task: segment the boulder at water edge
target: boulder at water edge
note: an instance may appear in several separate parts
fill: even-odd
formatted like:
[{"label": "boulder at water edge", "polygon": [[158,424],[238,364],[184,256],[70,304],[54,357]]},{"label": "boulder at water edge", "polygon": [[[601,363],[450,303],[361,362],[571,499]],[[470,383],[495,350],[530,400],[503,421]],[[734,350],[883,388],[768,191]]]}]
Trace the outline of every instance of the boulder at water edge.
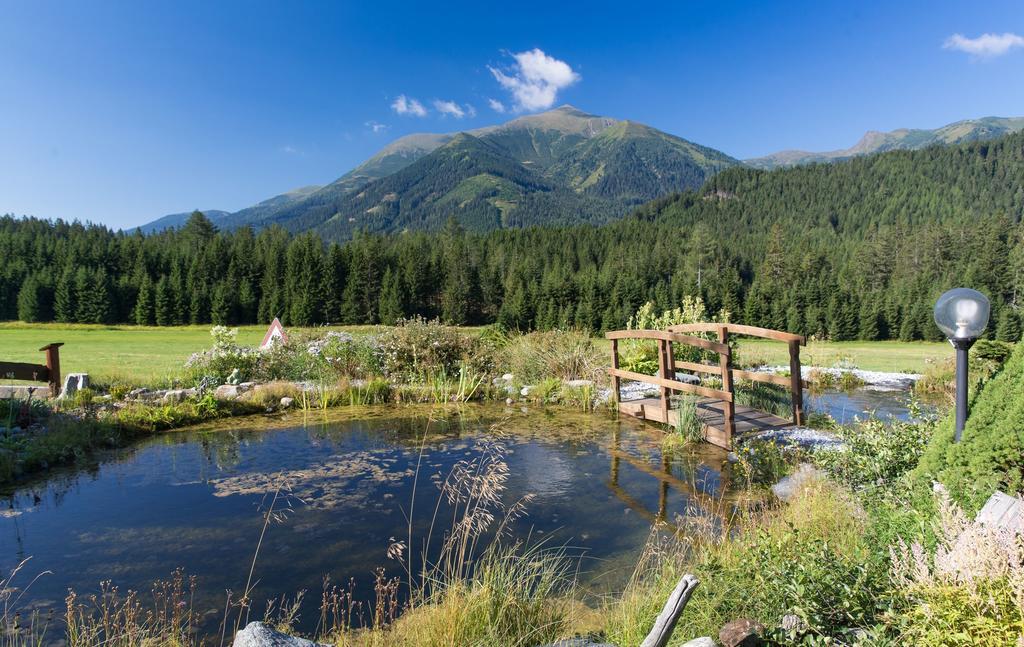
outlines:
[{"label": "boulder at water edge", "polygon": [[764,644],[761,638],[760,634],[764,631],[764,627],[759,623],[751,619],[741,618],[728,623],[720,629],[719,638],[721,644],[725,647],[758,647]]},{"label": "boulder at water edge", "polygon": [[233,643],[233,647],[329,647],[328,645],[286,635],[271,628],[262,622],[255,621],[250,623],[242,630],[237,633]]}]

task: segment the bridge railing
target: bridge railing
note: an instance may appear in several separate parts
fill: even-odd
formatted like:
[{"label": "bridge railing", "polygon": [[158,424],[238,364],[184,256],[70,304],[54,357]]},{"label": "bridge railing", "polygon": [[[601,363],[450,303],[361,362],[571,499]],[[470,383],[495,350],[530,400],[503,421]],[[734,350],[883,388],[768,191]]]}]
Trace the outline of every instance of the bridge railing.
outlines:
[{"label": "bridge railing", "polygon": [[[629,379],[659,386],[663,420],[668,420],[670,391],[682,392],[719,400],[723,403],[723,414],[726,433],[731,436],[734,430],[735,411],[731,364],[731,349],[727,342],[715,341],[671,331],[651,330],[624,330],[607,332],[605,337],[612,342],[612,368],[608,370],[613,382],[613,396],[617,405],[620,400],[621,379]],[[625,339],[643,339],[656,341],[658,346],[658,359],[659,369],[656,377],[621,369],[619,365],[618,341]],[[719,357],[719,366],[687,362],[677,362],[674,357],[673,345],[679,343],[717,353]],[[721,375],[722,389],[716,389],[692,384],[675,379],[677,369]]]},{"label": "bridge railing", "polygon": [[717,332],[721,343],[728,343],[729,335],[739,335],[755,337],[786,343],[788,347],[790,376],[784,376],[766,373],[732,369],[732,383],[737,378],[778,385],[789,389],[792,403],[792,423],[798,426],[804,423],[803,397],[802,390],[808,384],[802,379],[800,353],[800,347],[806,345],[806,340],[803,336],[787,332],[753,326],[738,324],[694,323],[671,326],[667,330],[676,333],[700,333]]},{"label": "bridge railing", "polygon": [[[742,379],[773,384],[789,388],[792,401],[793,424],[802,425],[804,420],[802,390],[806,384],[801,378],[800,347],[806,343],[804,337],[790,333],[740,324],[696,323],[672,326],[665,330],[622,330],[605,333],[612,345],[612,367],[608,370],[613,382],[613,393],[616,404],[620,402],[621,379],[638,381],[659,386],[661,399],[662,418],[668,420],[670,392],[683,392],[721,401],[725,434],[730,438],[735,433],[735,379]],[[783,342],[789,346],[790,376],[785,376],[732,368],[732,352],[729,342],[731,335],[751,336]],[[657,342],[659,371],[655,376],[620,369],[618,342],[627,339],[653,340]],[[673,344],[682,344],[719,354],[718,365],[675,360]],[[721,378],[721,389],[716,389],[692,384],[675,379],[677,370],[716,375]],[[717,335],[717,341],[695,336],[687,333],[712,333]]]}]

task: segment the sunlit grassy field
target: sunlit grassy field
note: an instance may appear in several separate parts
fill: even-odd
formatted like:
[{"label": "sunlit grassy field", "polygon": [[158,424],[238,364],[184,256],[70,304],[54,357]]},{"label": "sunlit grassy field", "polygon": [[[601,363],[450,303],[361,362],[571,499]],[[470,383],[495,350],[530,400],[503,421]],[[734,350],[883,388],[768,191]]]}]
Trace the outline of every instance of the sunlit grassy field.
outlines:
[{"label": "sunlit grassy field", "polygon": [[[177,374],[190,354],[211,346],[210,326],[151,327],[53,324],[28,324],[9,322],[0,324],[0,360],[43,363],[43,354],[37,349],[52,342],[64,342],[61,352],[62,372],[86,372],[97,378],[118,378],[137,383],[159,382]],[[929,362],[948,358],[952,350],[944,343],[886,341],[882,342],[811,342],[801,351],[804,365],[832,366],[843,359],[865,370],[922,372]],[[788,364],[788,352],[785,344],[763,340],[743,339],[740,344],[740,359],[744,364],[756,360],[772,364]],[[239,326],[238,342],[244,344],[258,345],[267,329],[264,325]],[[376,329],[372,326],[337,326],[329,329],[346,331],[355,334],[367,334]],[[608,345],[601,339],[598,346],[604,350]],[[468,328],[473,333],[480,328]]]}]

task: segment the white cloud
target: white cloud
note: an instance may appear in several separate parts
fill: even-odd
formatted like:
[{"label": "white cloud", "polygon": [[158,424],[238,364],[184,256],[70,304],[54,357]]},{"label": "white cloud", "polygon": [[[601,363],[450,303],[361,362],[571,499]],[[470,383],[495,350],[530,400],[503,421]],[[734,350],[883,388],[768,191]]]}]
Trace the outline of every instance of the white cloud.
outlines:
[{"label": "white cloud", "polygon": [[467,116],[471,118],[476,116],[477,112],[473,105],[466,103],[465,106],[465,111]]},{"label": "white cloud", "polygon": [[286,145],[281,148],[281,152],[290,155],[295,155],[302,154],[300,150],[291,145]]},{"label": "white cloud", "polygon": [[365,126],[371,129],[374,134],[385,132],[389,127],[388,125],[377,122],[373,120],[365,122]]},{"label": "white cloud", "polygon": [[548,55],[538,48],[514,54],[515,63],[508,73],[493,67],[488,67],[500,85],[511,93],[515,109],[521,111],[530,111],[550,108],[556,101],[558,92],[580,80],[580,76],[566,63]]},{"label": "white cloud", "polygon": [[977,58],[992,58],[1004,55],[1014,48],[1019,47],[1024,47],[1024,37],[1010,32],[1001,34],[986,33],[976,38],[968,38],[960,34],[954,34],[945,41],[943,48],[965,52]]},{"label": "white cloud", "polygon": [[410,115],[420,117],[426,117],[427,111],[419,101],[403,94],[401,94],[392,102],[391,107],[393,111],[400,115]]},{"label": "white cloud", "polygon": [[[433,103],[434,108],[443,116],[451,116],[455,118],[460,119],[466,116],[467,111],[465,110],[453,101],[439,100],[434,100]],[[474,110],[472,114],[476,114]]]},{"label": "white cloud", "polygon": [[502,102],[489,97],[488,102],[491,109],[499,113],[504,113],[506,110],[506,108]]}]

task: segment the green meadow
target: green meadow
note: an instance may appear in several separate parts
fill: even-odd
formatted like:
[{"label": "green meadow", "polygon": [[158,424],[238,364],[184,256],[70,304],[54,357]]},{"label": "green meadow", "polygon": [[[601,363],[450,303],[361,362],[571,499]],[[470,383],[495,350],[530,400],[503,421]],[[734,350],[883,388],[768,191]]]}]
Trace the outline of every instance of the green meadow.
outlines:
[{"label": "green meadow", "polygon": [[[137,384],[160,382],[176,376],[190,355],[211,345],[210,326],[151,327],[122,325],[54,324],[29,324],[10,322],[0,324],[0,360],[41,363],[44,355],[37,350],[48,343],[63,342],[61,357],[62,372],[84,372],[101,379],[117,378]],[[946,343],[885,341],[879,342],[812,342],[801,350],[804,365],[829,366],[845,363],[867,370],[921,372],[931,363],[942,361],[951,356],[951,351]],[[763,340],[745,339],[740,342],[740,362],[761,361],[774,365],[788,364],[788,351],[784,344]],[[239,326],[238,342],[247,345],[258,345],[267,329],[264,325]],[[331,326],[329,330],[343,330],[356,335],[368,334],[375,330],[375,326]]]}]

